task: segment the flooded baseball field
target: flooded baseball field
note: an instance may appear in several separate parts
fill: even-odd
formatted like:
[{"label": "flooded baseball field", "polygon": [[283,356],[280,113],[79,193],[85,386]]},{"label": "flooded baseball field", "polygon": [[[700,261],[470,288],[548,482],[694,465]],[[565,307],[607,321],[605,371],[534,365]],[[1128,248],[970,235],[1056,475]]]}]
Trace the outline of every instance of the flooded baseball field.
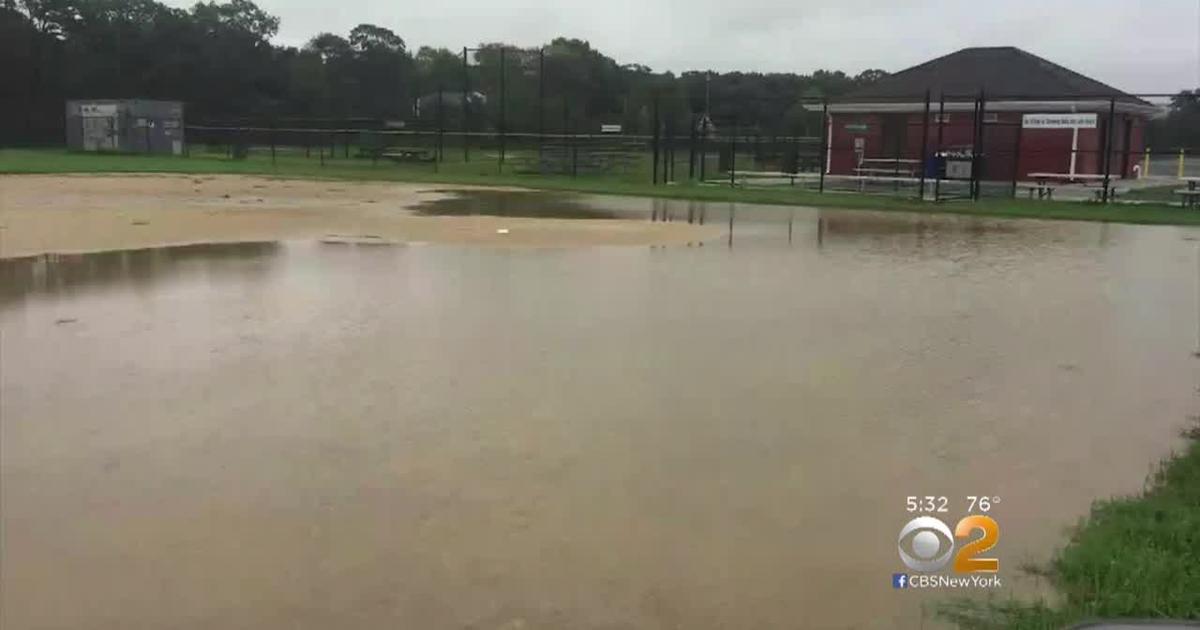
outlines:
[{"label": "flooded baseball field", "polygon": [[[951,594],[892,589],[891,574],[903,570],[896,548],[909,496],[947,496],[949,525],[967,512],[967,496],[999,498],[990,511],[1000,527],[1001,596],[1039,591],[1019,565],[1048,558],[1093,499],[1138,490],[1152,465],[1178,445],[1178,431],[1197,410],[1197,230],[580,197],[570,209],[593,216],[705,215],[711,225],[736,219],[732,237],[669,246],[499,247],[461,245],[351,245],[302,240],[180,247],[0,260],[0,497],[4,628],[504,629],[937,628],[930,604]],[[468,208],[451,204],[430,213],[489,212],[482,196]]]}]

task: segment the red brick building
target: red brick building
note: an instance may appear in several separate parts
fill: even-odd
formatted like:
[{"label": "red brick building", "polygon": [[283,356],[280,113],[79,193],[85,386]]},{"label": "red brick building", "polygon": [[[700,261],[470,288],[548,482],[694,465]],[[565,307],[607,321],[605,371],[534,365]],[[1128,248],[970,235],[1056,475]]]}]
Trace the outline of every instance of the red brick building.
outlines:
[{"label": "red brick building", "polygon": [[[974,149],[980,153],[981,180],[1010,180],[1033,172],[1104,174],[1104,147],[1112,124],[1110,171],[1113,177],[1130,177],[1143,149],[1146,122],[1158,110],[1150,103],[1014,47],[967,48],[894,74],[829,104],[825,172],[840,175],[877,173],[892,168],[905,174],[915,174],[922,162],[922,130],[926,131],[926,157],[939,151],[968,154]],[[982,133],[978,134],[976,104],[981,92],[983,96]],[[929,120],[923,118],[926,90],[931,96]],[[940,102],[944,97],[944,114],[938,115]]]}]

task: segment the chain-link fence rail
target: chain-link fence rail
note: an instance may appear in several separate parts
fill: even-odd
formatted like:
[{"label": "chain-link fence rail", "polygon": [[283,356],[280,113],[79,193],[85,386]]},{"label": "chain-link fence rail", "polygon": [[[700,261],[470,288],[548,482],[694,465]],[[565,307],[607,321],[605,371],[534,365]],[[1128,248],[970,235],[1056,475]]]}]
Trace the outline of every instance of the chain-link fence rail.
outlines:
[{"label": "chain-link fence rail", "polygon": [[308,128],[269,126],[195,125],[187,127],[186,155],[216,157],[228,159],[268,159],[274,164],[289,160],[304,159],[321,166],[370,163],[372,167],[388,167],[481,174],[591,176],[607,176],[633,181],[643,181],[652,168],[652,137],[627,134],[502,133],[491,131],[469,132],[438,130],[404,130],[348,127]]},{"label": "chain-link fence rail", "polygon": [[787,95],[745,103],[738,114],[728,105],[670,89],[654,90],[617,104],[573,98],[573,76],[556,73],[554,59],[543,51],[497,48],[463,49],[461,79],[456,86],[439,85],[414,99],[412,116],[401,119],[281,119],[216,122],[187,126],[188,151],[235,158],[307,159],[323,165],[344,160],[368,160],[373,166],[516,176],[608,177],[630,182],[745,187],[783,187],[815,191],[895,195],[935,201],[1000,197],[1110,201],[1186,202],[1200,175],[1200,148],[1178,144],[1158,126],[1176,94],[1121,95],[931,94],[859,102]]}]

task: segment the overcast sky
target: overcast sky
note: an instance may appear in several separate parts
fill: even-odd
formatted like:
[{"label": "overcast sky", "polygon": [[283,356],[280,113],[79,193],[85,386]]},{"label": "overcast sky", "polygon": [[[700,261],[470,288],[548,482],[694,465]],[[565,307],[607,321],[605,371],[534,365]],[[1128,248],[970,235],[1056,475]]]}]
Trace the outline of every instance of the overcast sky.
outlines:
[{"label": "overcast sky", "polygon": [[[413,51],[424,44],[459,49],[465,45],[498,41],[532,47],[559,35],[584,39],[621,63],[641,63],[657,70],[718,70],[809,72],[818,68],[839,69],[852,74],[873,66],[893,72],[963,47],[1014,45],[1127,91],[1168,91],[1200,86],[1200,0],[523,0],[257,0],[257,4],[282,19],[278,42],[300,46],[318,31],[329,31],[344,35],[355,25],[366,22],[388,27],[404,38]],[[172,5],[187,6],[190,0],[169,0]]]}]

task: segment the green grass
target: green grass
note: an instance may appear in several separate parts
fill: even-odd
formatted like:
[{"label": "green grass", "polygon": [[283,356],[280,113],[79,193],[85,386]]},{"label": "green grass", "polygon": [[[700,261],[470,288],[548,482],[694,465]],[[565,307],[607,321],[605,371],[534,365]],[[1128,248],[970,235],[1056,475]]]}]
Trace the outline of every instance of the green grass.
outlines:
[{"label": "green grass", "polygon": [[1058,628],[1092,619],[1136,618],[1166,618],[1200,620],[1200,422],[1188,432],[1189,444],[1185,451],[1162,463],[1141,495],[1095,503],[1089,517],[1077,528],[1067,546],[1055,557],[1045,572],[1062,596],[1057,604],[1012,601],[983,603],[959,600],[946,604],[940,612],[966,629],[1012,628],[1036,630]]},{"label": "green grass", "polygon": [[[474,152],[475,160],[463,163],[460,153],[447,149],[446,157],[457,160],[443,163],[436,172],[431,164],[398,164],[382,161],[373,166],[370,160],[339,157],[320,163],[315,153],[310,159],[295,151],[281,152],[273,165],[269,155],[261,150],[245,160],[228,159],[220,154],[193,154],[189,157],[99,154],[78,153],[51,149],[4,149],[0,151],[0,173],[140,173],[241,174],[291,178],[424,182],[437,184],[515,186],[537,189],[725,202],[739,202],[836,208],[952,213],[988,216],[1153,224],[1200,225],[1200,213],[1161,203],[1149,203],[1137,206],[1116,204],[1105,205],[1065,201],[1042,201],[1006,198],[936,203],[919,201],[910,197],[834,192],[819,193],[798,188],[738,188],[690,183],[651,186],[648,163],[621,174],[572,177],[561,175],[525,175],[498,171],[496,161],[487,150]],[[686,175],[686,162],[676,167],[679,179]]]},{"label": "green grass", "polygon": [[1122,198],[1128,200],[1149,201],[1180,204],[1180,196],[1174,192],[1187,186],[1183,183],[1177,183],[1161,186],[1157,186],[1132,190],[1122,196]]}]

